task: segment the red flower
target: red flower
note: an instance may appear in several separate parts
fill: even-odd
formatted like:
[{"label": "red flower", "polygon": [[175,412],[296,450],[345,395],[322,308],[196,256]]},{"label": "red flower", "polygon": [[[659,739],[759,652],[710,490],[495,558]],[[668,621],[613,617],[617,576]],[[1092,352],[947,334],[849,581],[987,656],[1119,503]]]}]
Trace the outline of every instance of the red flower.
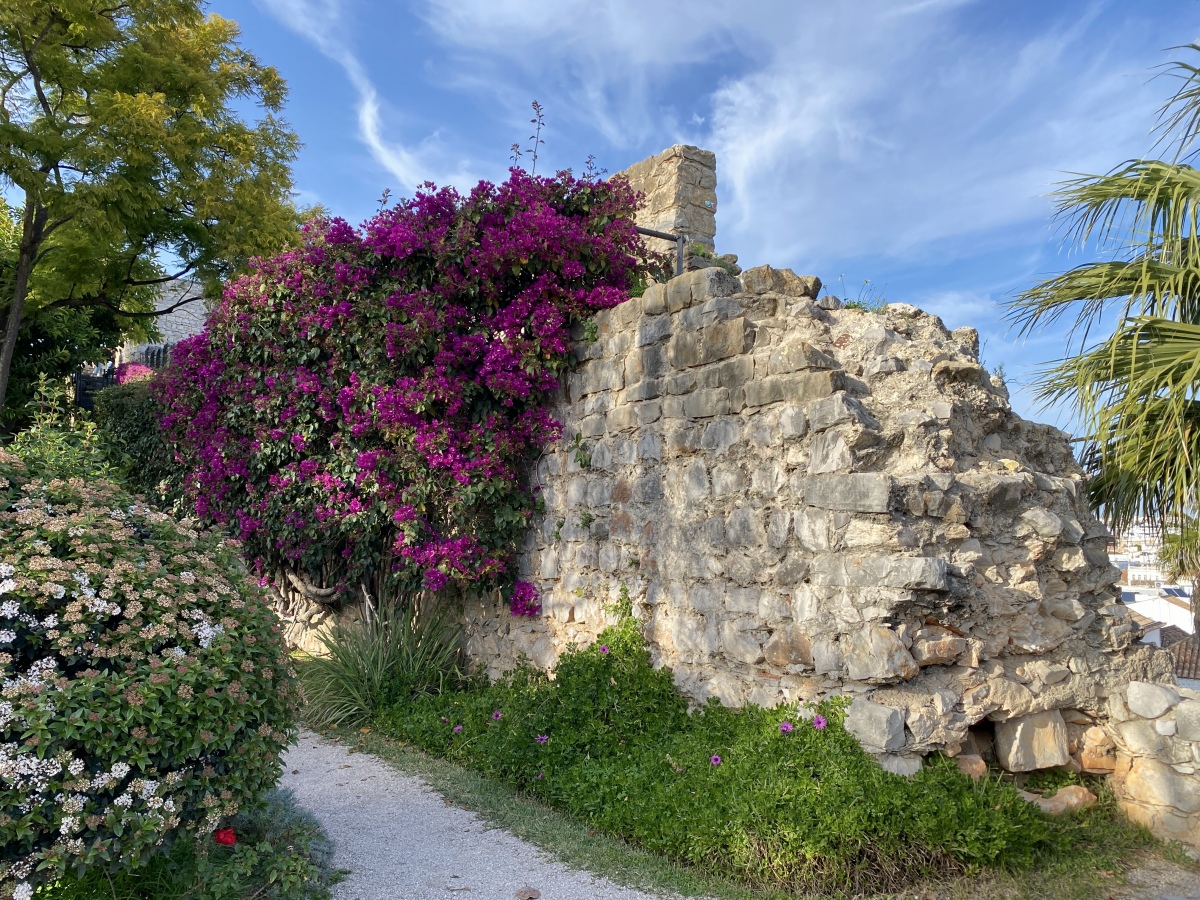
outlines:
[{"label": "red flower", "polygon": [[214,831],[214,841],[219,844],[230,846],[237,844],[237,838],[233,828],[223,828]]}]

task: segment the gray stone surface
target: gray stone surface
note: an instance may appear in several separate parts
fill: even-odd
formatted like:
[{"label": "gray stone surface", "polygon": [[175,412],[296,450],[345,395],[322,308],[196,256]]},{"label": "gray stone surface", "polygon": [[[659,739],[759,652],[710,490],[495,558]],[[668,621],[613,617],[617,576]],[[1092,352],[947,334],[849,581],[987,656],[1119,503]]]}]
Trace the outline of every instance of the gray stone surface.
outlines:
[{"label": "gray stone surface", "polygon": [[1154,719],[1162,715],[1179,703],[1180,697],[1178,693],[1168,686],[1135,681],[1128,684],[1126,702],[1130,711],[1143,718]]},{"label": "gray stone surface", "polygon": [[856,698],[847,710],[844,727],[851,733],[869,750],[877,752],[900,750],[904,745],[904,714],[899,710],[861,698]]},{"label": "gray stone surface", "polygon": [[1014,718],[996,723],[995,730],[995,747],[998,761],[1005,769],[1015,772],[1024,772],[1066,765],[1070,758],[1066,726],[1062,716],[1056,709]]},{"label": "gray stone surface", "polygon": [[606,879],[566,867],[536,847],[489,825],[475,813],[450,805],[418,778],[401,774],[374,756],[358,754],[304,731],[297,742],[285,755],[282,785],[292,790],[299,805],[314,813],[335,845],[334,866],[351,870],[348,878],[333,889],[336,900],[432,900],[461,892],[480,900],[512,900],[523,886],[540,890],[542,897],[585,900],[649,900],[651,895],[616,885]]}]

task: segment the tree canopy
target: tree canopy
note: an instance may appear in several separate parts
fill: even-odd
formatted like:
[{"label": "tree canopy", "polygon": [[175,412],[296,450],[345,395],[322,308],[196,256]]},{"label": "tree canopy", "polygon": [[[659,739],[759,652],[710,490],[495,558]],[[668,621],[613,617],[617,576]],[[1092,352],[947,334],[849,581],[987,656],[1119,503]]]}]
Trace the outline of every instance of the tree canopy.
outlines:
[{"label": "tree canopy", "polygon": [[[290,163],[300,145],[280,114],[287,91],[279,73],[239,46],[237,24],[205,12],[199,0],[0,0],[0,180],[23,199],[9,276],[3,280],[7,309],[0,360],[0,406],[4,405],[13,360],[28,322],[72,322],[99,332],[152,330],[157,287],[177,277],[198,280],[212,297],[225,278],[244,269],[250,257],[274,253],[296,241],[298,213],[291,199]],[[248,122],[242,111],[257,108],[258,118]]]}]

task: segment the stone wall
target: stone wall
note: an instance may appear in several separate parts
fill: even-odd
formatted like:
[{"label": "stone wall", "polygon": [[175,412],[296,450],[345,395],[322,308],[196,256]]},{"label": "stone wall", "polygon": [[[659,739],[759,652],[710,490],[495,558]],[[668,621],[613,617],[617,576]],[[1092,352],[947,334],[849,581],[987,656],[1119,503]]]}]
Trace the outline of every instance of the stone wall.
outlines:
[{"label": "stone wall", "polygon": [[1130,818],[1162,836],[1200,847],[1200,730],[1200,691],[1167,685],[1133,682],[1114,694],[1108,703],[1117,751],[1112,782],[1121,806]]},{"label": "stone wall", "polygon": [[[702,244],[712,251],[716,232],[715,217],[717,205],[716,190],[716,157],[712,152],[686,145],[675,145],[658,155],[639,162],[620,173],[644,196],[642,207],[636,218],[637,225],[665,232],[687,235],[691,242]],[[666,243],[647,239],[658,249],[669,249]]]},{"label": "stone wall", "polygon": [[715,695],[728,705],[796,703],[841,694],[855,698],[847,724],[887,768],[906,773],[928,752],[985,753],[1014,772],[1078,763],[1089,727],[1110,728],[1109,703],[1130,681],[1170,681],[1170,656],[1135,642],[1136,630],[1119,597],[1106,551],[1107,531],[1089,512],[1066,435],[1013,414],[1004,385],[979,365],[977,334],[969,327],[948,332],[939,319],[905,304],[892,304],[878,315],[818,299],[820,280],[762,266],[735,277],[713,267],[685,274],[597,317],[597,340],[576,347],[582,365],[570,375],[554,413],[564,424],[564,440],[544,453],[532,476],[546,503],[520,556],[521,573],[540,586],[545,611],[537,620],[516,619],[491,599],[467,606],[468,652],[477,665],[496,675],[524,657],[548,668],[567,645],[588,643],[612,619],[605,607],[627,588],[658,663],[672,667],[679,687],[697,703]]}]

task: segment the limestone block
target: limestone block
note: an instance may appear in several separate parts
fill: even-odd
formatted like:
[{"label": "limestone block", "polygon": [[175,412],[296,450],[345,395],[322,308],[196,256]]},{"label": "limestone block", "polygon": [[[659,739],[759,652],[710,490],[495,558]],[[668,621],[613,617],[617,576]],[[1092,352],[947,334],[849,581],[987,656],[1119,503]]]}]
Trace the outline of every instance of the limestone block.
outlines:
[{"label": "limestone block", "polygon": [[803,508],[795,513],[793,518],[795,534],[803,548],[812,552],[821,552],[830,550],[833,544],[833,538],[829,513],[823,509]]},{"label": "limestone block", "polygon": [[[634,342],[636,347],[645,348],[649,345],[654,344],[671,335],[672,331],[671,315],[661,315],[643,319],[637,330]],[[635,354],[641,365],[641,369],[645,370],[646,357],[641,354]],[[651,356],[650,360],[654,360],[658,357]]]},{"label": "limestone block", "polygon": [[1163,748],[1163,737],[1154,729],[1152,721],[1134,718],[1118,724],[1117,731],[1122,747],[1135,755],[1156,756]]},{"label": "limestone block", "polygon": [[766,542],[766,530],[763,525],[760,514],[755,509],[743,508],[730,513],[726,521],[726,537],[731,545],[747,547],[760,547]]},{"label": "limestone block", "polygon": [[904,725],[904,716],[901,710],[890,707],[859,697],[854,700],[847,710],[844,724],[847,731],[854,735],[868,751],[893,751],[901,749],[905,744]]},{"label": "limestone block", "polygon": [[1044,540],[1052,540],[1060,535],[1063,530],[1063,522],[1058,516],[1040,507],[1036,507],[1023,513],[1020,517],[1020,522],[1027,530],[1031,530]]},{"label": "limestone block", "polygon": [[922,769],[922,757],[912,754],[887,753],[885,754],[873,754],[873,758],[886,771],[909,779]]},{"label": "limestone block", "polygon": [[776,630],[764,646],[763,653],[767,664],[779,668],[801,665],[810,667],[814,665],[812,646],[812,638],[797,626],[789,625]]},{"label": "limestone block", "polygon": [[924,557],[859,556],[842,553],[817,556],[811,561],[810,580],[815,585],[864,588],[881,587],[943,591],[947,588],[947,570],[945,561],[939,558]]},{"label": "limestone block", "polygon": [[695,367],[718,361],[744,352],[746,343],[746,320],[742,317],[715,323],[703,329],[675,333],[669,345],[668,357],[672,365],[677,368]]},{"label": "limestone block", "polygon": [[1049,815],[1062,815],[1088,808],[1097,802],[1097,797],[1085,787],[1078,785],[1072,785],[1061,788],[1051,796],[1042,796],[1021,790],[1021,796],[1027,801],[1035,804],[1045,813]]},{"label": "limestone block", "polygon": [[644,315],[651,316],[667,312],[666,297],[666,285],[652,281],[645,290],[641,298]]},{"label": "limestone block", "polygon": [[770,514],[768,521],[767,536],[769,545],[774,548],[782,548],[787,542],[790,533],[791,513],[779,509]]},{"label": "limestone block", "polygon": [[835,358],[819,350],[797,336],[788,336],[769,356],[767,370],[768,375],[788,374],[799,370],[814,369],[839,369],[840,365]]},{"label": "limestone block", "polygon": [[854,455],[841,435],[836,432],[827,432],[817,435],[812,444],[808,473],[815,475],[843,471],[852,468],[854,461]]},{"label": "limestone block", "polygon": [[831,638],[820,637],[814,640],[812,645],[813,665],[817,674],[834,675],[840,674],[843,666],[843,656],[839,642]]},{"label": "limestone block", "polygon": [[866,473],[850,474],[826,474],[809,476],[804,481],[804,499],[809,505],[825,509],[872,513],[884,513],[888,511],[893,479],[886,474]]},{"label": "limestone block", "polygon": [[1023,716],[995,723],[995,747],[999,764],[1008,771],[1021,772],[1066,765],[1069,759],[1066,725],[1061,714],[1057,709]]},{"label": "limestone block", "polygon": [[905,646],[891,629],[878,625],[867,625],[860,630],[847,636],[842,643],[847,673],[852,680],[878,683],[908,679],[916,676],[920,670]]},{"label": "limestone block", "polygon": [[918,630],[914,636],[911,651],[914,659],[919,666],[938,665],[952,664],[966,649],[967,644],[966,639],[944,628],[937,626],[927,626]]},{"label": "limestone block", "polygon": [[1173,808],[1187,814],[1200,813],[1200,780],[1193,776],[1180,775],[1169,766],[1152,758],[1140,757],[1134,759],[1130,770],[1125,779],[1124,792],[1129,798],[1144,803]]},{"label": "limestone block", "polygon": [[741,428],[735,420],[727,419],[719,419],[706,425],[700,440],[700,448],[709,451],[718,456],[722,455],[737,443],[741,435]]},{"label": "limestone block", "polygon": [[1182,740],[1194,742],[1200,742],[1200,700],[1185,699],[1175,709],[1177,728],[1177,736]]},{"label": "limestone block", "polygon": [[779,424],[780,433],[786,438],[803,436],[806,432],[807,426],[802,407],[795,405],[790,405],[783,408],[780,413]]},{"label": "limestone block", "polygon": [[845,378],[839,370],[800,372],[757,379],[744,385],[746,407],[758,407],[784,401],[805,404],[831,395],[842,388]]},{"label": "limestone block", "polygon": [[836,425],[852,423],[877,431],[880,426],[878,422],[858,400],[848,396],[843,392],[838,392],[829,397],[813,403],[808,407],[806,413],[810,430],[820,432]]},{"label": "limestone block", "polygon": [[1139,716],[1149,719],[1155,719],[1176,706],[1180,701],[1180,695],[1168,686],[1138,681],[1133,681],[1127,686],[1126,703],[1130,711]]},{"label": "limestone block", "polygon": [[750,629],[753,625],[752,620],[740,620],[732,621],[726,620],[721,625],[721,648],[725,655],[751,665],[761,663],[764,655],[763,646]]}]

